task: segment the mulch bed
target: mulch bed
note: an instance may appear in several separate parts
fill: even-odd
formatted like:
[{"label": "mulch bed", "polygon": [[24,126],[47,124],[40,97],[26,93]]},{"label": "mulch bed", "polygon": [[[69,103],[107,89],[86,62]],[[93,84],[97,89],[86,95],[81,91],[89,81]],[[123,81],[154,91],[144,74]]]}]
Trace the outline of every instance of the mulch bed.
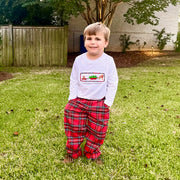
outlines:
[{"label": "mulch bed", "polygon": [[[144,61],[149,57],[143,53],[139,52],[128,52],[124,53],[118,52],[105,52],[108,54],[113,57],[116,64],[117,68],[130,67],[135,65],[139,63],[140,62]],[[80,53],[69,53],[68,56],[68,61],[67,65],[68,67],[72,67],[74,60],[79,54],[80,56]]]},{"label": "mulch bed", "polygon": [[[171,56],[178,55],[180,54],[173,51],[169,51],[155,52],[152,54],[152,52],[148,51],[143,52],[137,51],[132,51],[130,52],[123,53],[121,52],[105,52],[108,54],[113,57],[117,68],[124,68],[136,66],[138,64],[147,60],[151,58],[156,57]],[[68,67],[72,67],[74,60],[80,53],[69,53],[68,56],[68,61],[67,65]]]},{"label": "mulch bed", "polygon": [[[172,56],[180,55],[180,53],[177,53],[173,51],[169,51],[155,52],[152,56],[152,52],[140,52],[132,51],[130,52],[123,53],[121,52],[105,52],[108,54],[113,57],[117,68],[122,68],[133,67],[140,63],[145,61],[151,58],[155,57]],[[68,57],[67,67],[72,67],[74,61],[77,56],[81,54],[79,53],[70,53],[69,52]],[[13,78],[12,74],[10,73],[4,72],[0,72],[0,81]]]}]

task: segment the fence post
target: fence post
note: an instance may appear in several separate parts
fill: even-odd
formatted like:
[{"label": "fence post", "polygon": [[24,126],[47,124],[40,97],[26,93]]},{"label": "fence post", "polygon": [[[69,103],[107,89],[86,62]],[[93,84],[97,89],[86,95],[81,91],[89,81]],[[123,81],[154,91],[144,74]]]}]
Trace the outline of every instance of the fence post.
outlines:
[{"label": "fence post", "polygon": [[64,44],[64,51],[66,51],[62,54],[64,54],[64,57],[63,64],[61,65],[66,66],[67,65],[67,61],[68,49],[68,25],[65,25],[64,28],[64,33],[65,31],[64,36],[64,41],[65,39]]},{"label": "fence post", "polygon": [[13,41],[13,25],[9,25],[9,37],[10,35],[9,40],[9,49],[10,47],[9,51],[10,55],[9,53],[9,63],[12,67],[14,64],[14,56]]}]

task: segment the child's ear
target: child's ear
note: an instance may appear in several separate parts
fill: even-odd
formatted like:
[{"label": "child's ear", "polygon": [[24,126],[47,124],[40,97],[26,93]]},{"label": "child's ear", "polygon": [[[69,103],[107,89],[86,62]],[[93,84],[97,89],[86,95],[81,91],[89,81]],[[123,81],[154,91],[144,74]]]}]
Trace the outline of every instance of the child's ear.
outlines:
[{"label": "child's ear", "polygon": [[103,48],[106,48],[108,46],[109,42],[107,40],[105,43],[105,47]]}]

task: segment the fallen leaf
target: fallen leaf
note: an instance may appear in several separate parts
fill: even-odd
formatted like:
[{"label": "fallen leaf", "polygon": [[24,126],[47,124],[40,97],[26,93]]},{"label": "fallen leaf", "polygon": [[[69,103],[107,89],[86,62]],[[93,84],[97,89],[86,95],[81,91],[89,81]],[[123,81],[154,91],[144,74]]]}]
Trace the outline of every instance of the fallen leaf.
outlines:
[{"label": "fallen leaf", "polygon": [[149,166],[146,164],[143,166],[146,168]]},{"label": "fallen leaf", "polygon": [[129,98],[126,96],[122,97],[125,98]]},{"label": "fallen leaf", "polygon": [[5,157],[7,156],[7,153],[1,153],[0,156]]},{"label": "fallen leaf", "polygon": [[14,136],[18,136],[20,134],[18,132],[14,132],[13,134]]}]

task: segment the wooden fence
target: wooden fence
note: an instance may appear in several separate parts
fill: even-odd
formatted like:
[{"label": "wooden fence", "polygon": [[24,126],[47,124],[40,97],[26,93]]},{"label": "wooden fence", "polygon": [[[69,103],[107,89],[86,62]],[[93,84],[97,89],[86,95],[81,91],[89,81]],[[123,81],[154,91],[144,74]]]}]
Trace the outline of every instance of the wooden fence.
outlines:
[{"label": "wooden fence", "polygon": [[15,26],[9,25],[11,26],[0,26],[0,32],[2,43],[0,46],[0,66],[65,66],[67,63],[67,27],[33,27]]}]

